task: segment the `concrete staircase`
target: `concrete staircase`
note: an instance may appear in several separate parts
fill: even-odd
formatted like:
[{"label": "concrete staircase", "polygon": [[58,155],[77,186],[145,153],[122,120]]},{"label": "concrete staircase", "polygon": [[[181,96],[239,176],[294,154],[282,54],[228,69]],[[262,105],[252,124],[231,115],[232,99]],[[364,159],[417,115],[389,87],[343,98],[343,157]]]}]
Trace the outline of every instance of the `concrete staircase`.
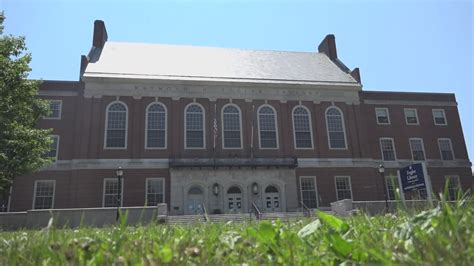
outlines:
[{"label": "concrete staircase", "polygon": [[[244,213],[238,214],[212,214],[208,215],[209,222],[213,222],[217,223],[221,222],[224,223],[229,221],[236,222],[255,221],[257,220],[254,214]],[[285,221],[295,220],[302,219],[305,217],[303,212],[280,212],[276,213],[262,213],[261,220],[277,220],[277,219]],[[188,224],[205,222],[204,215],[178,215],[176,216],[168,216],[168,224]]]}]

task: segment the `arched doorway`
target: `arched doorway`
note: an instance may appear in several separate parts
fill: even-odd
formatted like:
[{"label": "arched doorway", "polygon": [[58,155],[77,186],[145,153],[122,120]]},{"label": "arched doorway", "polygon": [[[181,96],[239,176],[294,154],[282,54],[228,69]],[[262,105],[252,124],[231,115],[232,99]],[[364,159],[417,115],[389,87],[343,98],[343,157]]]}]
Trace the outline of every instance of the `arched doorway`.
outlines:
[{"label": "arched doorway", "polygon": [[231,186],[227,191],[227,202],[226,209],[228,213],[240,213],[243,211],[242,207],[242,192],[240,188],[236,186]]},{"label": "arched doorway", "polygon": [[265,208],[266,212],[280,212],[281,210],[280,198],[279,191],[277,187],[273,185],[270,185],[265,188]]},{"label": "arched doorway", "polygon": [[201,214],[203,210],[204,198],[203,191],[200,186],[194,186],[189,189],[187,197],[187,209],[186,213],[189,214]]}]

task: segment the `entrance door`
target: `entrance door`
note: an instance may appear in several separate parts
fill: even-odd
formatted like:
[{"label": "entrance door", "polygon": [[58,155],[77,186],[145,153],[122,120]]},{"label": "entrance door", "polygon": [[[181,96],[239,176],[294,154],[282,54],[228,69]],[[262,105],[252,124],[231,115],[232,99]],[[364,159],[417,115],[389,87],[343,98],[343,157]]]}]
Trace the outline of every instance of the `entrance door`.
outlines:
[{"label": "entrance door", "polygon": [[187,204],[187,209],[186,214],[202,214],[203,210],[204,198],[203,193],[201,188],[196,186],[197,187],[193,187],[188,191]]},{"label": "entrance door", "polygon": [[233,186],[228,189],[227,194],[227,204],[226,208],[228,213],[240,213],[243,211],[242,208],[242,193],[239,187],[235,186]]},{"label": "entrance door", "polygon": [[271,185],[266,187],[265,192],[265,210],[268,212],[279,212],[281,211],[280,198],[278,189],[275,186]]}]

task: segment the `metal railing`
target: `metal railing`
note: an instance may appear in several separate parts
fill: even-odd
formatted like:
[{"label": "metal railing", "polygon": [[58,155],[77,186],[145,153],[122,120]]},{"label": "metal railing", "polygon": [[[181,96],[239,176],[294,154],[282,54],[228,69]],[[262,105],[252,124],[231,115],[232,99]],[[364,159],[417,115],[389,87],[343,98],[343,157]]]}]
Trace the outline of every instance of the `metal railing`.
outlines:
[{"label": "metal railing", "polygon": [[262,214],[258,207],[255,203],[256,202],[252,202],[252,208],[251,208],[257,220],[260,220],[262,216]]},{"label": "metal railing", "polygon": [[205,222],[209,222],[210,220],[208,216],[207,210],[204,204],[201,206],[203,206],[202,210],[203,216]]},{"label": "metal railing", "polygon": [[311,217],[311,209],[305,205],[303,201],[301,201],[300,204],[301,205],[303,209],[303,213],[305,217]]}]

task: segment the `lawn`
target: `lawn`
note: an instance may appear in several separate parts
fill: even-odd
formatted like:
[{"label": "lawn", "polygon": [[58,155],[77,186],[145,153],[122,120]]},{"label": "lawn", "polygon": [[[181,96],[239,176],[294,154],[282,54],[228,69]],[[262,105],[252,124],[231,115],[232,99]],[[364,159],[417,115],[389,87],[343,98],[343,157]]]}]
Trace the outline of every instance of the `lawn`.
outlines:
[{"label": "lawn", "polygon": [[273,222],[265,221],[248,223],[196,224],[186,226],[157,224],[131,227],[125,226],[125,214],[121,224],[105,228],[58,229],[53,227],[37,231],[0,232],[0,265],[136,265],[189,264],[214,265],[247,264],[251,265],[272,264],[309,265],[351,263],[376,264],[443,265],[474,265],[474,206],[471,199],[466,197],[455,204],[440,202],[437,207],[428,210],[411,213],[401,210],[394,214],[374,216],[359,214],[349,218],[340,218],[324,213],[317,213],[315,218],[291,222],[277,221]]}]

